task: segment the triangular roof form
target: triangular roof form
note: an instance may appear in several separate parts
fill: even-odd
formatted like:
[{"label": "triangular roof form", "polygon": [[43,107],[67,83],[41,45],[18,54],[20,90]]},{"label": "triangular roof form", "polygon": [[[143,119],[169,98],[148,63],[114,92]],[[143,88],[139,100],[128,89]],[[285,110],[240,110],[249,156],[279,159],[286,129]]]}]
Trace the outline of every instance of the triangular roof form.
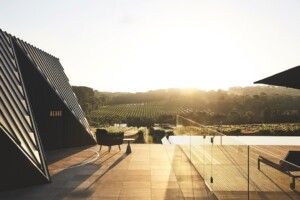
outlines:
[{"label": "triangular roof form", "polygon": [[279,73],[275,74],[271,76],[258,81],[254,82],[255,84],[259,84],[258,83],[271,85],[288,87],[291,88],[300,89],[300,66],[297,66]]},{"label": "triangular roof form", "polygon": [[15,37],[5,32],[0,29],[0,91],[1,95],[0,102],[0,154],[2,161],[0,167],[0,191],[20,187],[27,185],[50,182],[50,178],[45,159],[44,150],[54,150],[64,148],[95,144],[95,139],[82,110],[59,61],[59,59]]}]

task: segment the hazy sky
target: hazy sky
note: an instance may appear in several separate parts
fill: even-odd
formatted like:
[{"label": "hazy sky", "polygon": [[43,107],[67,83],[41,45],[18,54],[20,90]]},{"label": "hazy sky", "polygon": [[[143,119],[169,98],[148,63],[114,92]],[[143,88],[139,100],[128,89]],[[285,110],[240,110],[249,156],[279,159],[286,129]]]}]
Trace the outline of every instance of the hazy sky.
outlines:
[{"label": "hazy sky", "polygon": [[232,86],[247,86],[260,79],[300,64],[300,1],[284,0],[280,1],[272,0],[242,1],[182,0],[57,0],[0,0],[0,28],[30,43],[59,58],[72,85],[83,85],[102,91],[146,91],[152,89],[176,87],[193,87],[207,90],[220,88],[225,89]]}]

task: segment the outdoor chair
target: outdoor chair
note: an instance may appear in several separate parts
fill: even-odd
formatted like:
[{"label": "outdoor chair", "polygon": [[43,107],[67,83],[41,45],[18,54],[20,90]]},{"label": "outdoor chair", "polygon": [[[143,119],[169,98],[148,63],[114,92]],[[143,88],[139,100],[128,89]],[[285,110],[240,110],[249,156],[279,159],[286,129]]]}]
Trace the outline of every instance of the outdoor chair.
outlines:
[{"label": "outdoor chair", "polygon": [[297,175],[293,174],[293,172],[300,171],[300,167],[299,169],[300,163],[300,151],[289,151],[283,160],[280,160],[279,163],[276,163],[262,156],[259,156],[258,159],[258,168],[260,171],[260,164],[261,162],[291,177],[292,178],[292,182],[290,184],[290,188],[294,190],[295,188],[295,180],[296,178],[300,178],[300,175]]},{"label": "outdoor chair", "polygon": [[96,132],[96,136],[97,142],[100,146],[99,152],[100,150],[101,152],[102,145],[107,146],[108,146],[108,150],[110,153],[111,147],[111,146],[118,145],[119,149],[120,150],[121,150],[120,145],[123,144],[124,134],[124,132],[113,133],[109,133],[104,129],[97,129]]}]

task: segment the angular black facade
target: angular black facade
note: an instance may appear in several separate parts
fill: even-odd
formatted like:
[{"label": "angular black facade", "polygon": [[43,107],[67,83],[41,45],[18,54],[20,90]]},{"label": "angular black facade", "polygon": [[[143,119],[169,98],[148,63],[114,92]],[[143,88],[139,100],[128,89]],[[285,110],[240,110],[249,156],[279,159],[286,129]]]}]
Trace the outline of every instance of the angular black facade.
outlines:
[{"label": "angular black facade", "polygon": [[62,66],[57,58],[29,44],[0,30],[0,77],[1,83],[0,88],[1,92],[0,107],[0,154],[2,161],[0,167],[0,191],[35,184],[50,182],[50,178],[45,160],[44,151],[87,145],[95,144],[95,139],[89,127],[89,125],[65,74]]}]

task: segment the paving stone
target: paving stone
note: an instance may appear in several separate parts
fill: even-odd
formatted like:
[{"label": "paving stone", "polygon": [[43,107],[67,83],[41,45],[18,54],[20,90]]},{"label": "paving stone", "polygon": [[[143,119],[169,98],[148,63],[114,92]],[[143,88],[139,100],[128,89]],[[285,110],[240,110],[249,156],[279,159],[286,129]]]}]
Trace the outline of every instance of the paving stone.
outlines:
[{"label": "paving stone", "polygon": [[[125,153],[127,144],[123,144],[120,152],[118,148],[114,148],[109,152],[103,148],[98,159],[93,162],[86,164],[85,162],[96,155],[95,151],[98,151],[99,146],[94,146],[82,151],[67,149],[59,152],[47,154],[47,160],[51,160],[49,166],[49,170],[52,177],[52,183],[48,184],[33,186],[17,190],[4,192],[0,193],[0,199],[27,199],[34,200],[41,199],[45,200],[50,199],[103,199],[107,200],[114,199],[128,199],[132,200],[136,199],[140,200],[147,199],[204,199],[209,198],[206,187],[202,178],[195,169],[191,166],[186,157],[179,148],[157,144],[131,144],[132,149],[132,153],[128,155]],[[64,159],[62,155],[69,156]],[[63,159],[58,160],[58,156]]]}]

